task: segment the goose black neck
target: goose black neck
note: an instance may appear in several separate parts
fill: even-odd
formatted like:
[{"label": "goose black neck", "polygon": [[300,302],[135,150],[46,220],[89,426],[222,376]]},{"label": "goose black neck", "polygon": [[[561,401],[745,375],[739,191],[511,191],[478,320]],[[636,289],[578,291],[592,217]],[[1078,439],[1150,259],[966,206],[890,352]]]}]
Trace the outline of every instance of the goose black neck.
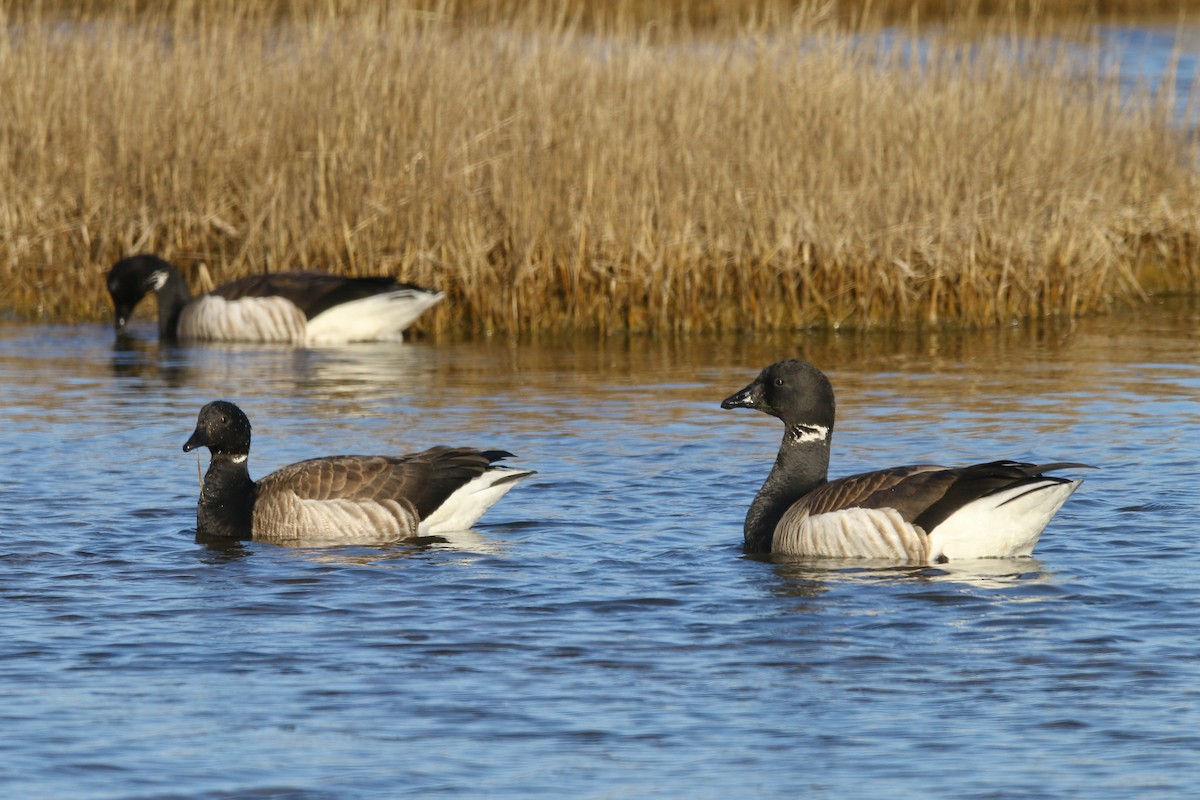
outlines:
[{"label": "goose black neck", "polygon": [[197,533],[203,536],[245,540],[252,538],[252,518],[257,489],[249,475],[245,456],[214,454],[205,476],[197,510]]},{"label": "goose black neck", "polygon": [[162,286],[156,290],[160,339],[175,340],[177,336],[180,315],[185,307],[192,299],[190,291],[182,276],[177,269],[169,265],[165,269],[167,277]]},{"label": "goose black neck", "polygon": [[827,481],[830,452],[830,430],[821,438],[808,441],[798,441],[795,432],[789,429],[785,435],[772,470],[752,503],[745,519],[744,532],[746,553],[770,553],[776,527],[786,511],[797,501]]}]

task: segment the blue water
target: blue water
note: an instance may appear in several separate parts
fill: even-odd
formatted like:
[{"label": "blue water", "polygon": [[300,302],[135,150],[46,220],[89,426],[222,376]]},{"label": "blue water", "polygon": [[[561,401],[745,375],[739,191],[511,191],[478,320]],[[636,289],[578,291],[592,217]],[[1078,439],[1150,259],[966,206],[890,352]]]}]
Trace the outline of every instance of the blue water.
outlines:
[{"label": "blue water", "polygon": [[[1200,785],[1200,482],[1200,373],[1195,342],[1200,308],[1177,303],[1069,327],[937,334],[534,342],[422,342],[307,351],[264,347],[158,347],[146,323],[134,348],[115,349],[107,326],[0,326],[0,748],[0,796],[33,798],[654,797],[1182,797]],[[1033,558],[959,569],[755,560],[740,553],[741,516],[773,460],[782,427],[765,415],[716,407],[773,359],[803,354],[828,371],[840,396],[833,474],[907,462],[1001,459],[1081,460],[1100,466],[1051,524]],[[401,453],[440,443],[506,447],[539,474],[509,494],[472,532],[437,543],[310,549],[249,543],[221,551],[193,541],[200,456],[180,452],[202,403],[220,396],[238,401],[254,422],[252,475],[310,456],[342,452]]]},{"label": "blue water", "polygon": [[1108,25],[1096,27],[1097,50],[1107,70],[1117,74],[1126,91],[1146,88],[1175,98],[1175,110],[1179,119],[1189,125],[1195,125],[1197,112],[1195,92],[1197,69],[1200,64],[1200,30],[1195,25],[1163,26],[1138,26]]},{"label": "blue water", "polygon": [[[1100,24],[1086,27],[1084,35],[1056,36],[1054,24],[1046,23],[1041,37],[1004,37],[985,39],[988,45],[1011,53],[1014,63],[1021,63],[1037,53],[1053,60],[1065,55],[1074,65],[1074,70],[1081,80],[1090,83],[1101,77],[1117,81],[1127,109],[1139,114],[1147,97],[1169,100],[1177,123],[1194,130],[1200,113],[1200,99],[1197,95],[1197,71],[1200,66],[1200,26],[1193,23],[1128,25],[1120,24]],[[865,34],[855,41],[876,49],[888,59],[898,52],[923,64],[927,63],[939,39],[928,35],[914,38],[906,27],[885,29],[881,34]],[[966,52],[971,53],[983,43],[973,42]]]}]

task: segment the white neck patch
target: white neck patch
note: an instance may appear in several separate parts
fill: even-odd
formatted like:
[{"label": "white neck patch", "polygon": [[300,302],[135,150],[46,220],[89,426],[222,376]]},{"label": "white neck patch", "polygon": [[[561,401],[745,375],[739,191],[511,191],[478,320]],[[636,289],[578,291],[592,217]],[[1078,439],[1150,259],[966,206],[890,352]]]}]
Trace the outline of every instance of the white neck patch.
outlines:
[{"label": "white neck patch", "polygon": [[246,463],[247,459],[247,455],[243,454],[243,455],[232,456],[231,461],[236,464]]},{"label": "white neck patch", "polygon": [[148,284],[152,291],[158,291],[165,285],[169,277],[166,270],[157,270],[151,274],[148,280]]},{"label": "white neck patch", "polygon": [[829,431],[829,427],[818,425],[795,424],[789,430],[789,436],[792,443],[797,444],[816,441],[823,441],[827,439]]}]

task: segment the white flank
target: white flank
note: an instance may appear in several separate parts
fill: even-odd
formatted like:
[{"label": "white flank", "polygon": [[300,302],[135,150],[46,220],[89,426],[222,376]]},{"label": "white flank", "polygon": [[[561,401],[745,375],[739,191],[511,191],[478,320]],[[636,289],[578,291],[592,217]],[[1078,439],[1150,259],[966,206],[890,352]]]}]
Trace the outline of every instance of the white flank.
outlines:
[{"label": "white flank", "polygon": [[299,344],[304,342],[306,320],[303,313],[290,301],[278,296],[241,298],[233,301],[214,295],[204,295],[184,307],[179,319],[178,336],[185,340],[292,343]]},{"label": "white flank", "polygon": [[289,493],[280,496],[278,502],[285,508],[270,508],[274,504],[261,503],[255,508],[254,523],[254,539],[268,542],[364,544],[416,537],[416,520],[411,505],[393,500],[371,501],[358,501],[345,499],[303,500]]},{"label": "white flank", "polygon": [[334,306],[309,321],[306,340],[309,345],[321,344],[330,345],[367,341],[402,340],[404,330],[424,312],[444,298],[444,293],[410,289],[402,289]]},{"label": "white flank", "polygon": [[897,511],[887,508],[875,509],[853,508],[811,516],[802,507],[793,506],[778,523],[772,545],[772,552],[818,558],[866,558],[923,563],[927,560],[925,535],[921,531],[903,520]]},{"label": "white flank", "polygon": [[468,530],[484,513],[510,490],[534,472],[502,467],[493,467],[455,491],[446,501],[420,523],[418,531],[421,535],[431,535],[446,532]]},{"label": "white flank", "polygon": [[976,500],[962,507],[934,529],[929,538],[930,547],[929,560],[934,561],[943,556],[951,560],[978,558],[1005,558],[1029,556],[1047,524],[1083,481],[1064,483],[1047,480],[1041,483],[1027,484]]}]

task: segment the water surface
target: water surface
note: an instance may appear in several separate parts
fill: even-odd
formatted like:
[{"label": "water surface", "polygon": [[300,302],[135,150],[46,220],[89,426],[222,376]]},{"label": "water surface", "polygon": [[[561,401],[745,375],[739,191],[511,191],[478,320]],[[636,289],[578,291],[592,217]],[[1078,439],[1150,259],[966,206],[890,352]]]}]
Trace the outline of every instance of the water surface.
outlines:
[{"label": "water surface", "polygon": [[[147,323],[133,343],[115,348],[107,326],[0,326],[0,625],[0,790],[7,797],[83,798],[332,797],[1181,797],[1200,782],[1200,592],[1196,585],[1200,390],[1197,306],[1176,303],[1073,326],[953,333],[508,342],[424,342],[311,350],[240,346],[159,347]],[[740,550],[741,516],[772,462],[782,429],[775,419],[716,406],[775,358],[805,355],[831,374],[840,401],[832,473],[903,463],[1017,459],[1085,461],[1099,466],[1051,525],[1032,559],[939,569],[745,558]],[[440,443],[503,447],[540,473],[512,492],[471,531],[443,542],[302,549],[252,543],[217,550],[193,541],[201,457],[180,452],[202,403],[221,397],[239,402],[254,422],[253,476],[305,457],[342,452],[401,453]]]}]

